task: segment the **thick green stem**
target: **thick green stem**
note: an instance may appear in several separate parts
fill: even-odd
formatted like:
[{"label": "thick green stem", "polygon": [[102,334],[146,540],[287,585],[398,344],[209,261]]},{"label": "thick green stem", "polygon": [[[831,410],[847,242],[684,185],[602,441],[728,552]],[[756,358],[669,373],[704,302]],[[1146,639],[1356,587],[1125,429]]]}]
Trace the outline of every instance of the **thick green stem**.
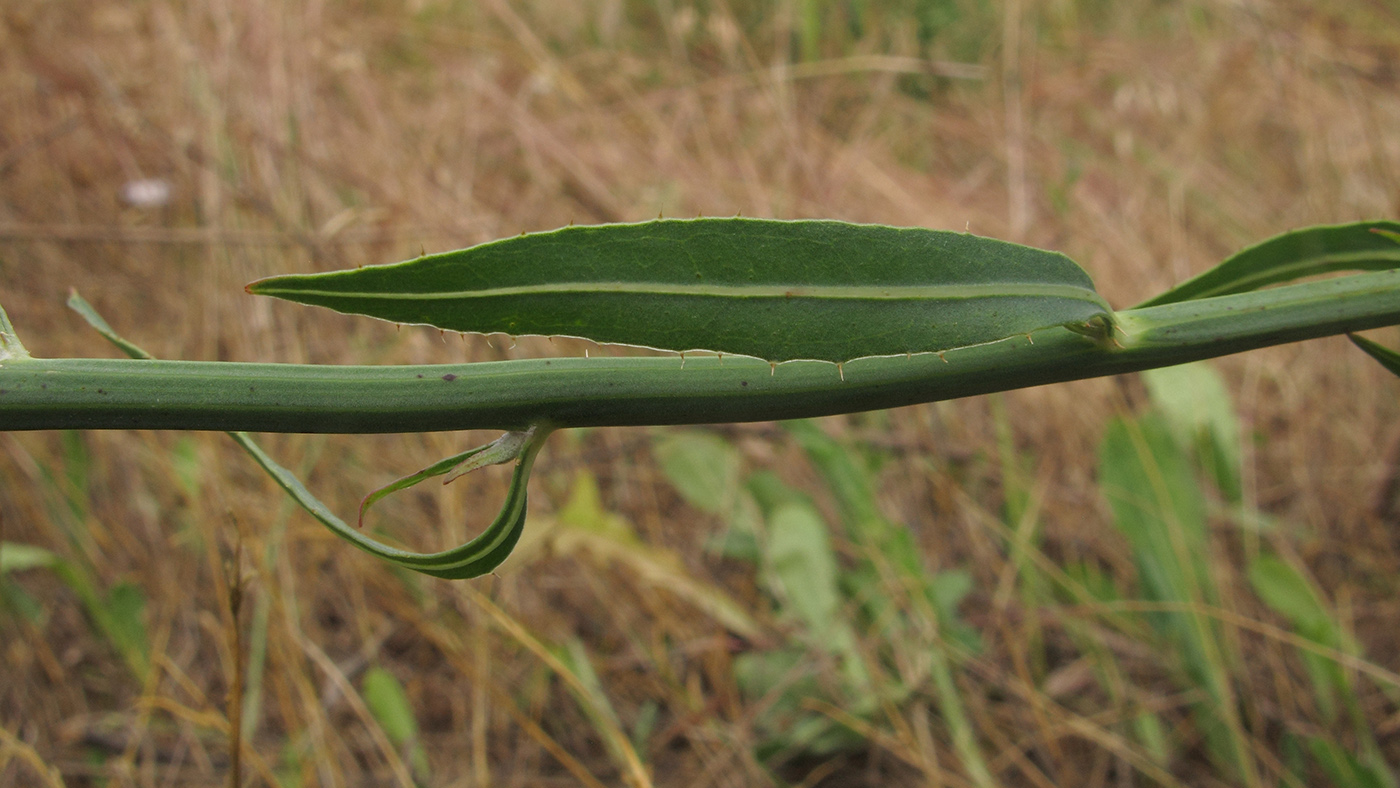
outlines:
[{"label": "thick green stem", "polygon": [[378,433],[487,428],[519,431],[537,423],[557,427],[734,422],[797,418],[885,408],[1172,365],[1272,345],[1400,323],[1400,269],[1120,312],[1113,340],[1101,341],[1062,328],[940,354],[858,359],[839,368],[828,362],[790,362],[773,368],[764,361],[735,357],[572,358],[448,365],[367,367],[138,360],[0,358],[0,430],[75,429],[173,429],[272,432]]}]

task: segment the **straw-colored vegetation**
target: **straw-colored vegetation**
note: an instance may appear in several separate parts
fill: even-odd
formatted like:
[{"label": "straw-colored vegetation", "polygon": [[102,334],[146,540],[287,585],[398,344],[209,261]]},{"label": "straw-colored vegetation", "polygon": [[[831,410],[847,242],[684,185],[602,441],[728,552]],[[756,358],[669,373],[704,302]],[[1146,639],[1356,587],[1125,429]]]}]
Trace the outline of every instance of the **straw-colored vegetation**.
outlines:
[{"label": "straw-colored vegetation", "polygon": [[[812,422],[559,433],[537,466],[527,536],[503,567],[485,580],[447,582],[406,574],[345,546],[298,509],[223,434],[0,433],[0,784],[31,785],[1007,785],[1396,785],[1400,736],[1400,383],[1341,338],[1260,351],[1202,366]],[[703,215],[814,217],[957,229],[1058,249],[1081,262],[1112,304],[1130,306],[1253,242],[1295,226],[1400,215],[1400,10],[1392,3],[898,0],[837,3],[661,0],[344,2],[9,2],[0,12],[0,296],[36,356],[113,354],[63,303],[75,286],[126,335],[162,358],[355,363],[421,363],[584,353],[582,341],[498,343],[348,318],[244,295],[243,284],[266,275],[379,263],[564,224]],[[268,436],[263,443],[344,515],[371,489],[494,435]],[[424,550],[457,545],[496,511],[505,469],[447,487],[387,498],[366,527]],[[131,185],[165,183],[169,199],[142,200]]]}]

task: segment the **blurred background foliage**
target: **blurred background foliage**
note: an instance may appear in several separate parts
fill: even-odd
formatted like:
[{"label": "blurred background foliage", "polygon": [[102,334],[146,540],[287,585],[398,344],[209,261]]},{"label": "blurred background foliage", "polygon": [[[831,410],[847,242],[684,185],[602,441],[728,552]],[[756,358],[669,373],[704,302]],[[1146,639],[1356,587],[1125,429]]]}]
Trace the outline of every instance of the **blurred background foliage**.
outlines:
[{"label": "blurred background foliage", "polygon": [[[1394,379],[1339,338],[1251,353],[1218,363],[806,423],[575,431],[552,438],[533,481],[531,524],[519,552],[490,578],[452,583],[403,574],[347,547],[298,510],[221,434],[120,433],[0,434],[0,783],[18,785],[228,785],[233,728],[247,785],[1085,785],[1395,786],[1400,759],[1400,408]],[[241,285],[263,275],[380,263],[565,224],[703,215],[819,217],[972,231],[1064,251],[1086,266],[1112,304],[1127,307],[1269,235],[1308,224],[1400,215],[1400,6],[1392,0],[1040,0],[520,0],[86,0],[10,0],[0,7],[0,299],[37,356],[113,354],[61,305],[75,286],[124,333],[164,358],[408,364],[584,353],[583,342],[522,339],[516,346],[354,319],[245,296]],[[345,515],[366,491],[493,435],[268,436],[267,447]],[[457,544],[490,518],[504,481],[492,475],[389,499],[369,528],[423,550]]]}]

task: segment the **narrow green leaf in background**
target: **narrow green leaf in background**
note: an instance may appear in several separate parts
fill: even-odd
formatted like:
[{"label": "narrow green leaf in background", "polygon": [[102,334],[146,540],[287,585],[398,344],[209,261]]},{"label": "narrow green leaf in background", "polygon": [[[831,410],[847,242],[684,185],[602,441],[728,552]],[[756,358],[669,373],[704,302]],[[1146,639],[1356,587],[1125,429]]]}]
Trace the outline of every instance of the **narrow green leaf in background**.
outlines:
[{"label": "narrow green leaf in background", "polygon": [[418,738],[419,732],[412,705],[403,686],[394,675],[376,664],[367,670],[362,680],[361,689],[366,706],[394,745],[408,750],[409,760],[418,778],[427,779],[429,767],[426,752]]},{"label": "narrow green leaf in background", "polygon": [[395,676],[380,666],[373,666],[367,670],[362,680],[362,690],[366,704],[391,741],[400,746],[418,736],[417,723],[412,711],[412,706],[402,685]]},{"label": "narrow green leaf in background", "polygon": [[[1344,653],[1355,654],[1357,649],[1343,634],[1313,584],[1295,568],[1274,556],[1262,555],[1249,564],[1248,577],[1255,592],[1274,611],[1288,620],[1300,635],[1315,643]],[[1315,695],[1325,718],[1330,720],[1335,718],[1338,695],[1351,696],[1351,686],[1342,667],[1334,661],[1315,653],[1300,650],[1300,655],[1313,682]]]},{"label": "narrow green leaf in background", "polygon": [[1200,608],[1215,605],[1218,597],[1207,563],[1210,547],[1206,525],[1206,506],[1189,461],[1159,414],[1150,414],[1137,421],[1117,417],[1110,424],[1100,448],[1099,476],[1101,489],[1112,510],[1114,525],[1130,540],[1144,599],[1180,606],[1181,610],[1149,614],[1149,619],[1179,654],[1180,666],[1191,683],[1203,690],[1209,700],[1195,707],[1193,717],[1210,752],[1248,784],[1257,783],[1257,769],[1239,717],[1228,664],[1220,642],[1218,629]]}]

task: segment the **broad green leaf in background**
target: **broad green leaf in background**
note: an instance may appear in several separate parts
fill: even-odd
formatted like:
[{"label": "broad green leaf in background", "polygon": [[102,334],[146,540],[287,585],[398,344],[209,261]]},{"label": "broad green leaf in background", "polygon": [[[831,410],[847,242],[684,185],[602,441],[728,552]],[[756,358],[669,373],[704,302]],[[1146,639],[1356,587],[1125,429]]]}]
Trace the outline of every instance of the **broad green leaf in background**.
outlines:
[{"label": "broad green leaf in background", "polygon": [[[1110,423],[1100,451],[1099,484],[1114,514],[1114,525],[1128,538],[1133,550],[1145,595],[1152,600],[1195,604],[1212,601],[1214,597],[1206,565],[1208,547],[1205,523],[1205,502],[1200,493],[1191,466],[1160,417],[1149,416],[1137,422],[1118,418]],[[1176,629],[1170,616],[1154,616],[1164,629]]]},{"label": "broad green leaf in background", "polygon": [[247,291],[405,324],[424,324],[461,332],[580,337],[598,342],[683,352],[695,350],[752,356],[772,362],[809,359],[842,363],[856,358],[942,351],[983,344],[1056,326],[1102,324],[1113,314],[1082,269],[1061,254],[962,233],[825,221],[734,219],[660,220],[637,224],[572,227],[497,241],[401,263],[320,274],[278,276],[251,283]]},{"label": "broad green leaf in background", "polygon": [[1241,493],[1241,453],[1238,418],[1224,381],[1214,367],[1206,361],[1148,370],[1141,373],[1152,400],[1180,445],[1197,453],[1227,499],[1238,500]]},{"label": "broad green leaf in background", "polygon": [[713,552],[723,556],[757,563],[762,557],[757,538],[762,516],[751,492],[741,483],[742,459],[737,449],[723,438],[712,432],[693,430],[668,430],[660,433],[653,450],[663,472],[671,484],[691,506],[722,518],[725,528],[706,542]]},{"label": "broad green leaf in background", "polygon": [[[794,436],[823,479],[840,508],[842,517],[853,536],[862,531],[868,533],[871,528],[881,532],[887,530],[876,502],[873,479],[869,468],[859,461],[850,449],[831,437],[812,420],[795,420],[783,423],[784,428]],[[884,533],[877,533],[877,538]]]},{"label": "broad green leaf in background", "polygon": [[721,437],[710,432],[684,430],[668,432],[657,442],[654,450],[662,470],[675,488],[689,504],[708,513],[726,516],[732,511],[734,499],[740,488],[741,461],[738,451]]},{"label": "broad green leaf in background", "polygon": [[841,600],[837,584],[838,568],[825,523],[813,508],[803,503],[788,503],[774,510],[768,519],[767,563],[782,590],[786,606],[797,614],[818,642],[828,642],[834,630],[844,619],[840,614]]},{"label": "broad green leaf in background", "polygon": [[1400,229],[1400,222],[1374,221],[1302,229],[1276,236],[1240,252],[1207,271],[1141,304],[1137,308],[1156,306],[1184,301],[1245,292],[1270,285],[1335,271],[1381,271],[1400,268],[1400,246],[1396,234]]}]

